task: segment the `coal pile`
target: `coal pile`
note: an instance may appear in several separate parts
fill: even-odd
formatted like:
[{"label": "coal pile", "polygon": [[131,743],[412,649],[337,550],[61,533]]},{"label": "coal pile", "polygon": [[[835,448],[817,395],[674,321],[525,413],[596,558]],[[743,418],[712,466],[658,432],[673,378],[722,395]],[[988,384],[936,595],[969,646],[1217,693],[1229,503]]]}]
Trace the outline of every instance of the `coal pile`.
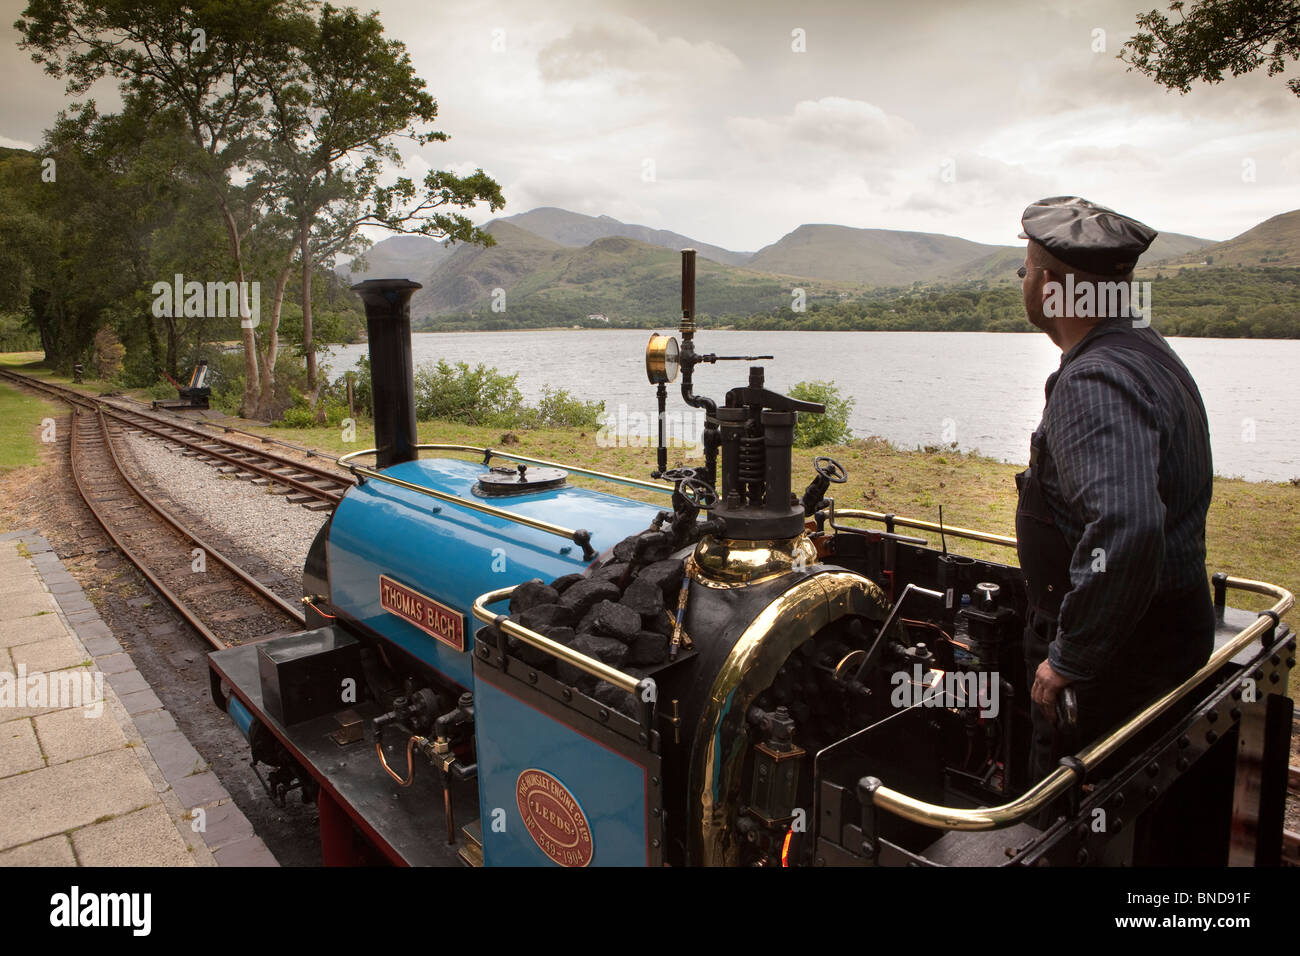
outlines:
[{"label": "coal pile", "polygon": [[[536,579],[520,584],[511,596],[508,618],[554,641],[640,679],[667,661],[675,611],[684,572],[684,560],[669,557],[664,547],[636,549],[637,535],[617,544],[608,560],[584,574],[568,574],[549,583]],[[637,710],[635,696],[586,674],[513,637],[507,636],[508,653],[522,662],[573,686],[609,707],[635,718]],[[488,640],[496,640],[496,628],[488,627]]]}]

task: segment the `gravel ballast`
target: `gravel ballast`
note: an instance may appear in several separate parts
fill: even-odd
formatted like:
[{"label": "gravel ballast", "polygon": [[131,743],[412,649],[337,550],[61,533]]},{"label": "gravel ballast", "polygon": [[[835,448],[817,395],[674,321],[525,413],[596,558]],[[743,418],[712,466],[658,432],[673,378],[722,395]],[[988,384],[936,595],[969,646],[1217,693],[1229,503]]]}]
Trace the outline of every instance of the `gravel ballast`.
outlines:
[{"label": "gravel ballast", "polygon": [[302,569],[310,544],[327,516],[326,512],[312,512],[298,505],[287,502],[283,495],[269,493],[266,487],[220,473],[213,467],[194,458],[182,456],[177,446],[129,432],[123,438],[137,468],[148,475],[154,483],[167,491],[173,503],[240,544],[244,550],[256,554],[295,584],[300,586]]}]

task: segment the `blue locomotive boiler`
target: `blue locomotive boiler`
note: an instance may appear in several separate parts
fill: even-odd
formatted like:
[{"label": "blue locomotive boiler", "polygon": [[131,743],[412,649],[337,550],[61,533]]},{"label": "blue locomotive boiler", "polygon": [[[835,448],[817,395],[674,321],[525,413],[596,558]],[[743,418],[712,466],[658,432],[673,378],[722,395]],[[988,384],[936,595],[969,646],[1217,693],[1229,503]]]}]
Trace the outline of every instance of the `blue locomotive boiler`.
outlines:
[{"label": "blue locomotive boiler", "polygon": [[[1012,865],[1271,863],[1279,854],[1292,703],[1285,691],[1296,640],[1283,621],[1292,595],[1268,583],[1216,575],[1217,649],[1202,670],[1097,740],[1071,740],[1068,708],[1060,723],[1067,759],[1045,779],[1030,779],[1027,676],[1021,648],[1026,594],[1018,567],[949,552],[948,538],[1014,548],[1008,537],[838,506],[829,492],[847,476],[837,461],[819,457],[796,485],[793,440],[797,419],[824,409],[766,389],[761,364],[717,401],[694,390],[701,366],[770,356],[719,356],[696,348],[693,250],[684,250],[680,338],[652,335],[645,364],[662,413],[671,383],[705,418],[703,466],[669,469],[663,433],[650,479],[615,476],[497,449],[417,444],[407,280],[370,280],[355,287],[367,309],[377,447],[341,458],[356,479],[313,542],[303,571],[308,630],[210,654],[213,698],[248,738],[252,763],[272,799],[318,805],[323,860],[328,864],[637,866]],[[1229,591],[1265,595],[1269,609],[1260,615],[1228,606]],[[1126,825],[1101,831],[1084,823],[1122,806]]]}]

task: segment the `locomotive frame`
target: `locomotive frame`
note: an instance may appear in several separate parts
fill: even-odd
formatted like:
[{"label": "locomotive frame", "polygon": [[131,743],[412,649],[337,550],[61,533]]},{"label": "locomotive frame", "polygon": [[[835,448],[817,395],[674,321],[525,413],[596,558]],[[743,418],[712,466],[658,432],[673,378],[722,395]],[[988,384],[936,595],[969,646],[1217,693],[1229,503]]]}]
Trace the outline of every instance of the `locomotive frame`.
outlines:
[{"label": "locomotive frame", "polygon": [[[823,458],[802,500],[790,491],[791,439],[796,416],[821,410],[765,390],[760,367],[720,405],[694,392],[694,365],[727,360],[694,350],[694,255],[683,253],[683,345],[652,337],[646,367],[661,404],[680,366],[683,400],[707,411],[705,469],[669,472],[663,438],[651,482],[490,449],[415,442],[407,280],[372,280],[360,285],[371,333],[377,448],[344,456],[358,481],[322,528],[303,569],[309,632],[210,654],[213,698],[244,732],[270,795],[282,802],[294,790],[319,804],[323,860],[328,864],[645,865],[1278,865],[1293,705],[1286,691],[1297,641],[1282,619],[1294,602],[1288,590],[1264,582],[1215,574],[1216,648],[1202,669],[1096,741],[1081,741],[1045,780],[1027,779],[1028,702],[1019,645],[1026,596],[1018,568],[948,553],[947,537],[1014,547],[1006,536],[872,512],[836,508],[826,491],[844,469]],[[665,573],[659,610],[642,606],[625,640],[657,648],[647,666],[631,667],[593,604],[565,597],[578,583],[628,618],[629,590],[651,566]],[[564,472],[671,495],[672,512],[565,484]],[[553,617],[580,608],[590,633],[525,624],[529,595],[543,595]],[[936,696],[938,686],[975,688],[977,676],[1007,703],[1002,710],[972,696]],[[1273,605],[1257,615],[1228,606],[1228,591],[1267,596]],[[515,557],[504,587],[484,559],[508,545]],[[418,456],[421,451],[475,454],[479,463]],[[898,529],[939,533],[941,550]],[[481,472],[495,460],[514,461],[518,472]],[[884,530],[848,526],[849,519],[878,522]],[[383,580],[401,600],[382,597]]]}]

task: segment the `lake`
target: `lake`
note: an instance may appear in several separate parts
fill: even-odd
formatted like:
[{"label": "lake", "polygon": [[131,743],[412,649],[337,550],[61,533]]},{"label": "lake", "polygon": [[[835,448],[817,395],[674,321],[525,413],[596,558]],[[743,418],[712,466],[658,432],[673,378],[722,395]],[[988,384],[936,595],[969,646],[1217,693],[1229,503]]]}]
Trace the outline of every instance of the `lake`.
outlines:
[{"label": "lake", "polygon": [[[1059,364],[1060,352],[1044,334],[912,332],[783,332],[701,331],[696,338],[698,351],[719,354],[775,354],[775,360],[765,361],[767,387],[783,392],[799,381],[829,380],[855,402],[850,424],[858,437],[879,436],[905,448],[956,442],[960,448],[1018,464],[1027,461],[1030,435],[1042,414],[1044,380]],[[1300,407],[1289,375],[1300,366],[1300,340],[1266,340],[1173,338],[1170,343],[1196,378],[1208,410],[1216,474],[1280,482],[1300,475]],[[605,401],[607,413],[654,418],[655,395],[645,376],[643,355],[649,332],[637,330],[550,330],[470,333],[414,333],[413,349],[415,365],[440,359],[490,365],[518,375],[517,386],[530,403],[540,396],[543,387],[565,388],[578,397]],[[728,388],[746,384],[748,362],[730,362],[696,367],[695,391],[721,402]],[[333,377],[352,367],[366,345],[334,347],[328,360]],[[669,390],[669,412],[684,410],[676,382]]]}]

